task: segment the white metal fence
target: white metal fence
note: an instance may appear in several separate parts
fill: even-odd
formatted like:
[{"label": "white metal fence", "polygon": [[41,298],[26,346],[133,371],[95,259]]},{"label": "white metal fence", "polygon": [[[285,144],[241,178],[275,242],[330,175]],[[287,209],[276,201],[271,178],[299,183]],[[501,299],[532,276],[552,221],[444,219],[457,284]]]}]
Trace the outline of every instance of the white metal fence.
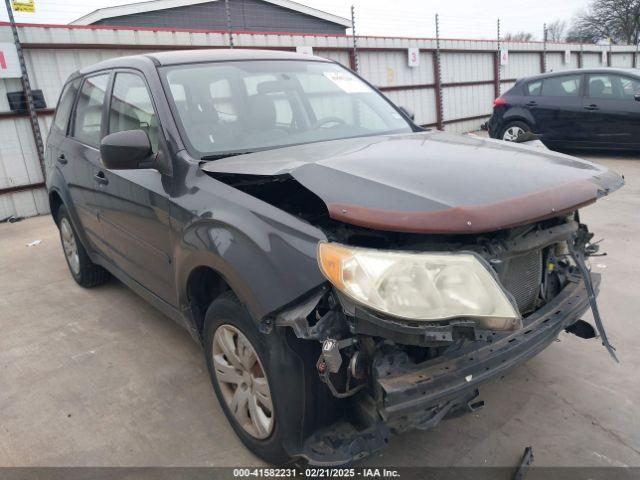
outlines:
[{"label": "white metal fence", "polygon": [[[638,67],[638,54],[635,46],[607,46],[556,44],[501,42],[500,48],[509,50],[508,64],[501,66],[497,41],[463,40],[440,40],[440,79],[437,74],[436,39],[375,37],[358,37],[359,72],[393,101],[414,111],[417,123],[457,132],[475,130],[489,117],[494,98],[511,87],[518,78],[539,73],[546,67],[547,71],[585,67],[615,66],[620,67]],[[159,50],[195,48],[225,48],[228,44],[227,32],[157,29],[126,29],[113,27],[44,26],[23,24],[19,29],[32,86],[42,90],[48,109],[39,111],[40,126],[46,137],[54,107],[64,81],[72,72],[107,58]],[[22,90],[19,79],[0,79],[0,220],[10,216],[29,216],[48,212],[48,205],[28,116],[10,112],[6,92]],[[351,36],[246,33],[236,32],[233,37],[236,48],[259,48],[293,50],[298,46],[312,46],[316,55],[332,59],[352,68],[354,64]],[[408,48],[419,48],[419,67],[408,67]],[[0,23],[0,42],[12,42],[9,26]]]}]

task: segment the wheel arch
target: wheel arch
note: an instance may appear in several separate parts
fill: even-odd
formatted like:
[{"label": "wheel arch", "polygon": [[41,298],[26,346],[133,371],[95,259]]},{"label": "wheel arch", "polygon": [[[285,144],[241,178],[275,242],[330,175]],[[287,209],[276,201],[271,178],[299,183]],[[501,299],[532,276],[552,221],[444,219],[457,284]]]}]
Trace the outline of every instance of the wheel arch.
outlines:
[{"label": "wheel arch", "polygon": [[183,231],[174,256],[179,310],[188,313],[194,330],[201,331],[203,317],[210,302],[220,293],[231,290],[251,314],[256,323],[260,322],[265,316],[302,296],[326,281],[318,268],[316,253],[318,239],[291,230],[285,231],[277,228],[268,230],[259,229],[254,219],[251,230],[240,230],[237,224],[209,220],[196,222]]},{"label": "wheel arch", "polygon": [[60,208],[64,203],[60,194],[56,189],[49,191],[48,195],[50,210],[53,219],[56,224],[58,223],[58,212]]},{"label": "wheel arch", "polygon": [[521,108],[515,108],[510,111],[506,112],[502,120],[502,124],[500,134],[506,128],[508,124],[513,122],[518,121],[522,122],[528,125],[533,132],[535,125],[535,120],[529,111]]},{"label": "wheel arch", "polygon": [[201,265],[192,269],[187,278],[185,289],[186,299],[189,306],[190,316],[194,327],[197,333],[202,336],[204,329],[204,325],[206,312],[211,303],[223,293],[230,290],[233,291],[225,279],[218,271],[207,265]]}]

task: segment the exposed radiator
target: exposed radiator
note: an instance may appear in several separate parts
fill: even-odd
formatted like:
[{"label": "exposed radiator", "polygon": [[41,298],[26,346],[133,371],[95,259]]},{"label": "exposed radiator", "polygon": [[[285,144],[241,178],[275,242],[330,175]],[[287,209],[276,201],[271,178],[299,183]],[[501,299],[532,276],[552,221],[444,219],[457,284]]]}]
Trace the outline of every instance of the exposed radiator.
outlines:
[{"label": "exposed radiator", "polygon": [[511,258],[505,261],[505,267],[500,277],[504,286],[514,297],[521,314],[523,315],[533,310],[540,292],[543,271],[542,258],[542,250],[536,250]]}]

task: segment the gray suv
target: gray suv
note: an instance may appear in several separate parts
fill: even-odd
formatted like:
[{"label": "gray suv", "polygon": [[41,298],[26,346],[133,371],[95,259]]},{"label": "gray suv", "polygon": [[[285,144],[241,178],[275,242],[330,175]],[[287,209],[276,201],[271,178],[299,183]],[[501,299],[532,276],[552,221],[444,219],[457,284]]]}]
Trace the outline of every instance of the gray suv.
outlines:
[{"label": "gray suv", "polygon": [[[478,385],[543,350],[565,329],[588,339],[598,334],[612,355],[594,299],[601,278],[587,270],[585,259],[597,251],[587,227],[580,222],[578,210],[622,186],[622,177],[596,164],[528,146],[425,130],[364,80],[333,61],[283,52],[205,50],[148,54],[108,60],[71,75],[63,89],[47,143],[47,184],[52,215],[58,227],[71,275],[83,287],[95,287],[113,275],[188,330],[203,349],[214,389],[230,424],[247,447],[270,463],[283,464],[296,458],[323,465],[347,463],[383,448],[392,434],[415,428],[431,428],[448,415],[480,408]],[[590,306],[595,314],[596,330],[579,319]]]}]

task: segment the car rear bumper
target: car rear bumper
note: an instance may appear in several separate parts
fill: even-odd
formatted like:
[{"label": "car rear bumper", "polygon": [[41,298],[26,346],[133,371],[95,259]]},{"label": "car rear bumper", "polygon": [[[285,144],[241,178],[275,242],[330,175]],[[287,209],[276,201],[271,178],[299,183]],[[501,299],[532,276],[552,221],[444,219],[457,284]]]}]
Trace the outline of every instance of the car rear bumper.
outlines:
[{"label": "car rear bumper", "polygon": [[[303,450],[299,454],[313,464],[329,465],[344,464],[371,454],[385,446],[390,435],[408,429],[427,429],[435,426],[445,417],[456,412],[471,411],[481,406],[483,402],[475,402],[480,383],[500,375],[539,353],[557,338],[560,332],[580,319],[589,306],[588,298],[584,282],[576,277],[553,300],[524,320],[524,328],[514,332],[495,332],[493,341],[476,341],[457,351],[420,364],[400,365],[386,371],[375,380],[375,389],[382,390],[382,400],[375,405],[380,419],[367,429],[359,431],[347,422],[341,422],[316,433],[305,442]],[[600,274],[591,274],[595,289],[600,285]],[[362,395],[368,401],[372,401],[371,397]]]}]

